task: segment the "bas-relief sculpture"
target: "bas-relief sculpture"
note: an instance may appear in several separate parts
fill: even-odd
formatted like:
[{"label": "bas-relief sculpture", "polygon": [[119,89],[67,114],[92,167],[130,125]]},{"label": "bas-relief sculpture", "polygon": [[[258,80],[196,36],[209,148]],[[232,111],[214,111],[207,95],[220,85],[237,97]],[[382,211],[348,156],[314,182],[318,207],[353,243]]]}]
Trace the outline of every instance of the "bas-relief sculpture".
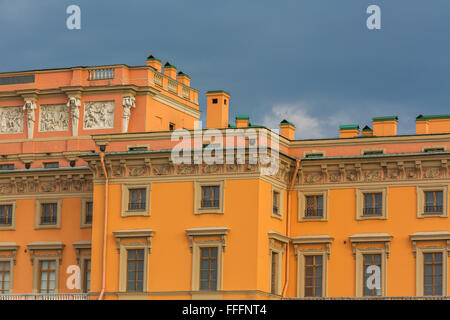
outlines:
[{"label": "bas-relief sculpture", "polygon": [[84,108],[84,129],[98,129],[113,128],[114,124],[114,101],[101,101],[97,102],[86,102]]},{"label": "bas-relief sculpture", "polygon": [[39,132],[58,131],[64,131],[68,130],[69,126],[69,113],[66,105],[60,104],[62,105],[41,105],[39,109]]},{"label": "bas-relief sculpture", "polygon": [[0,134],[23,133],[24,119],[24,115],[23,108],[19,106],[20,107],[4,107],[0,108]]}]

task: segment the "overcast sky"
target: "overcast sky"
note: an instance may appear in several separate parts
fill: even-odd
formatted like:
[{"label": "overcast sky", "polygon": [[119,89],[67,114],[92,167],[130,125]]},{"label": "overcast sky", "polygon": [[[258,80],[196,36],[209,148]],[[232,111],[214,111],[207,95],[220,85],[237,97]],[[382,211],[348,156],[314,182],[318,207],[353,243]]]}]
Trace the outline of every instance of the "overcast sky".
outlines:
[{"label": "overcast sky", "polygon": [[[418,114],[450,114],[450,1],[446,0],[341,0],[245,1],[225,0],[129,0],[123,1],[99,0],[0,0],[0,72],[32,69],[115,64],[144,65],[146,57],[151,53],[165,62],[169,61],[191,77],[191,85],[200,91],[199,98],[202,111],[206,111],[205,91],[223,89],[231,93],[230,123],[234,123],[235,114],[248,114],[252,124],[259,124],[274,128],[285,118],[297,126],[296,139],[337,137],[339,124],[371,124],[371,118],[376,116],[399,115],[399,134],[413,134],[415,129],[414,120]],[[68,30],[66,26],[66,9],[71,3],[81,7],[81,30]],[[367,8],[371,3],[381,7],[381,30],[368,30],[366,26]]]}]

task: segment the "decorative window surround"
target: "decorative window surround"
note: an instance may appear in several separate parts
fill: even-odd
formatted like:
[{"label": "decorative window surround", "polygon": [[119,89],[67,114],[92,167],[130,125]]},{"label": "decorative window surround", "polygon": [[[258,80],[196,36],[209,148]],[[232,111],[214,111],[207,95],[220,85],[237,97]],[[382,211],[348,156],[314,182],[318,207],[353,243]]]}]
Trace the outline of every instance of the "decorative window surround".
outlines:
[{"label": "decorative window surround", "polygon": [[[297,297],[305,297],[305,256],[315,256],[319,255],[322,256],[322,295],[323,297],[327,296],[327,268],[328,260],[330,257],[330,250],[331,242],[335,239],[328,235],[312,235],[308,236],[300,236],[292,238],[292,242],[294,245],[295,250],[294,252],[297,258]],[[323,246],[319,248],[310,246],[316,246],[318,245]]]},{"label": "decorative window surround", "polygon": [[[356,248],[355,260],[356,268],[355,277],[356,275],[356,287],[355,289],[356,293],[356,297],[362,297],[364,294],[363,288],[364,282],[363,284],[364,275],[363,273],[364,263],[363,259],[365,254],[381,254],[381,277],[380,281],[381,287],[381,296],[386,296],[387,281],[386,272],[386,260],[389,255],[388,247],[384,247],[380,247]],[[367,298],[371,298],[371,296],[367,296]]]},{"label": "decorative window surround", "polygon": [[[271,217],[276,218],[282,220],[284,216],[284,195],[285,197],[284,189],[276,187],[272,185],[271,202]],[[278,207],[278,214],[277,214],[273,212],[274,201],[274,193],[277,192],[278,192],[279,196]]]},{"label": "decorative window surround", "polygon": [[[316,191],[298,191],[298,199],[299,203],[298,208],[298,222],[321,221],[328,221],[328,190],[318,190]],[[306,196],[314,196],[316,195],[323,196],[323,213],[322,217],[309,216],[305,216],[306,200]]]},{"label": "decorative window surround", "polygon": [[[417,193],[417,218],[438,217],[448,217],[448,185],[436,184],[438,185],[426,185],[416,187]],[[442,213],[424,213],[425,199],[425,191],[442,191],[443,194]]]},{"label": "decorative window surround", "polygon": [[92,223],[86,223],[87,205],[88,202],[92,202],[92,206],[93,204],[93,200],[91,199],[81,199],[81,207],[80,224],[80,228],[90,228],[92,227]]},{"label": "decorative window surround", "polygon": [[[218,298],[216,291],[213,292],[209,291],[204,291],[200,292],[200,249],[206,247],[217,247],[218,251],[217,256],[217,291],[222,290],[222,271],[223,254],[226,246],[225,242],[229,229],[225,227],[213,227],[209,228],[193,228],[185,230],[190,242],[190,249],[192,253],[192,281],[191,285],[192,291],[198,291],[200,294],[193,294],[193,298]],[[219,239],[212,240],[211,237],[216,237]],[[203,236],[207,238],[207,240],[202,240]]]},{"label": "decorative window surround", "polygon": [[[194,181],[194,214],[213,214],[215,213],[220,214],[224,214],[224,200],[225,184],[224,180],[204,180],[200,181]],[[220,190],[219,191],[219,208],[201,208],[202,192],[202,186],[219,186]]]},{"label": "decorative window surround", "polygon": [[10,201],[0,201],[0,205],[12,205],[12,216],[11,225],[0,225],[0,231],[5,230],[15,230],[16,220],[16,201],[12,200]]},{"label": "decorative window surround", "polygon": [[80,269],[80,293],[83,292],[83,285],[85,281],[84,276],[85,278],[85,269],[86,265],[85,261],[91,259],[91,240],[80,240],[82,241],[77,241],[72,244],[76,251],[76,255],[77,263]]},{"label": "decorative window surround", "polygon": [[[150,207],[151,203],[150,199],[151,195],[151,183],[145,184],[122,184],[122,204],[121,217],[138,216],[150,216]],[[146,205],[145,210],[130,210],[129,207],[130,193],[130,189],[142,189],[146,189],[145,196],[146,194]]]},{"label": "decorative window surround", "polygon": [[[9,281],[9,293],[12,293],[14,284],[14,265],[16,265],[16,259],[17,251],[19,247],[15,242],[0,242],[0,254],[1,252],[0,258],[0,262],[9,262],[10,266],[10,271],[9,269],[10,274]],[[3,254],[3,253],[7,253],[7,255]]]},{"label": "decorative window surround", "polygon": [[[41,260],[52,260],[56,261],[55,284],[55,293],[58,293],[59,287],[59,269],[62,262],[62,252],[65,246],[62,242],[56,241],[49,241],[47,242],[34,242],[27,245],[30,255],[31,262],[33,266],[33,293],[38,293],[39,289],[39,264]],[[36,254],[36,252],[44,252],[46,251],[50,251],[50,253],[44,254]]]},{"label": "decorative window surround", "polygon": [[[284,254],[286,246],[290,241],[288,237],[276,232],[272,230],[268,232],[269,244],[269,256],[271,259],[273,251],[278,254],[277,259],[278,259],[277,264],[279,267],[277,271],[276,280],[276,285],[275,292],[277,295],[281,295],[282,287],[282,268],[283,262],[282,264],[283,259],[282,258]],[[270,264],[270,270],[269,275],[272,276],[272,264]]]},{"label": "decorative window surround", "polygon": [[[424,284],[423,280],[424,274],[424,253],[442,253],[442,264],[443,268],[442,279],[442,292],[444,296],[448,295],[448,287],[447,283],[448,279],[448,271],[447,262],[450,255],[450,232],[446,231],[436,231],[432,232],[417,232],[409,236],[413,247],[413,253],[416,258],[416,296],[424,296]],[[432,242],[432,245],[426,245],[427,242]],[[436,244],[436,242],[441,242],[441,244]]]},{"label": "decorative window surround", "polygon": [[[387,187],[376,187],[372,188],[360,188],[356,189],[356,220],[374,220],[380,219],[384,220],[388,218],[387,205],[387,195],[388,197]],[[364,203],[364,193],[382,193],[382,215],[363,215]]]},{"label": "decorative window surround", "polygon": [[357,245],[363,243],[380,243],[384,244],[386,252],[387,257],[389,257],[390,242],[393,237],[390,235],[386,233],[368,233],[364,234],[356,234],[349,237],[350,241],[352,245],[353,255],[355,259],[356,257],[356,253]]},{"label": "decorative window surround", "polygon": [[[35,229],[60,229],[61,227],[61,219],[62,203],[62,199],[38,199],[34,202],[36,203],[35,208]],[[42,206],[42,204],[46,204],[49,203],[56,203],[57,205],[57,219],[56,224],[47,225],[45,224],[41,224]]]},{"label": "decorative window surround", "polygon": [[[127,294],[128,299],[133,299],[135,296],[129,296],[130,293],[127,293],[127,254],[129,249],[144,249],[144,267],[143,292],[146,292],[148,288],[148,256],[151,251],[151,240],[155,232],[151,229],[134,229],[132,230],[123,230],[113,231],[117,243],[117,247],[119,254],[119,292],[122,294]],[[139,292],[132,292],[131,294],[139,295]],[[136,241],[128,242],[130,240],[134,240]],[[146,241],[138,241],[142,239]]]}]

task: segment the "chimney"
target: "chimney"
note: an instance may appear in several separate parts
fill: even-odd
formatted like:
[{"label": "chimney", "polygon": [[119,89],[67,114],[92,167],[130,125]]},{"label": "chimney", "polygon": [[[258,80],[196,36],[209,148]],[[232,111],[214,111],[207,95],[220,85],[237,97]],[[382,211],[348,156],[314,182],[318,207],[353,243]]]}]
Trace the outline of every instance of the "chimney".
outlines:
[{"label": "chimney", "polygon": [[160,60],[156,58],[152,55],[151,55],[147,58],[146,62],[147,66],[153,67],[157,71],[161,73],[162,64],[161,60]]},{"label": "chimney", "polygon": [[247,115],[236,115],[235,119],[236,127],[239,128],[244,128],[248,127],[249,123],[249,116]]},{"label": "chimney", "polygon": [[370,127],[366,125],[362,130],[362,135],[365,136],[373,136],[373,131],[371,127],[370,129]]},{"label": "chimney", "polygon": [[416,134],[429,134],[446,133],[450,133],[450,115],[419,115],[416,119]]},{"label": "chimney", "polygon": [[190,77],[186,74],[184,74],[181,70],[177,75],[177,81],[189,87],[190,87]]},{"label": "chimney", "polygon": [[339,126],[339,132],[340,138],[353,138],[359,136],[360,129],[358,124],[351,124],[349,125],[343,125]]},{"label": "chimney", "polygon": [[286,120],[284,120],[280,122],[280,135],[290,140],[295,140],[295,125],[291,123]]},{"label": "chimney", "polygon": [[373,135],[376,136],[396,136],[397,134],[397,129],[398,117],[396,116],[386,116],[384,117],[376,117],[372,119],[373,123]]},{"label": "chimney", "polygon": [[209,91],[206,93],[207,101],[207,129],[216,128],[228,128],[229,124],[229,103],[230,95],[226,92],[222,90],[218,90],[214,91]]},{"label": "chimney", "polygon": [[175,80],[176,80],[177,71],[176,67],[168,62],[166,62],[166,64],[164,66],[164,74],[169,77]]}]

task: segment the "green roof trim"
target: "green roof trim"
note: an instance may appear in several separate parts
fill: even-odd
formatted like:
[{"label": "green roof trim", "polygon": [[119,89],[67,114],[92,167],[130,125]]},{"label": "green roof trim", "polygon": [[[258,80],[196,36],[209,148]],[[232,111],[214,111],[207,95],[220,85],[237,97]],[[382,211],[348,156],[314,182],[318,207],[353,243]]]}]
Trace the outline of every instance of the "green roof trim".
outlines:
[{"label": "green roof trim", "polygon": [[386,116],[382,117],[376,117],[372,118],[373,123],[374,122],[385,121],[391,121],[393,120],[398,121],[398,116]]},{"label": "green roof trim", "polygon": [[249,116],[247,115],[236,115],[235,119],[238,120],[249,120]]},{"label": "green roof trim", "polygon": [[296,126],[292,123],[291,123],[288,121],[284,119],[284,121],[283,119],[280,123],[280,125],[290,125],[294,127],[295,128]]},{"label": "green roof trim", "polygon": [[355,124],[351,124],[349,125],[341,125],[339,126],[339,130],[359,130],[359,125]]},{"label": "green roof trim", "polygon": [[206,93],[208,94],[215,93],[224,93],[228,95],[230,95],[229,93],[223,90],[215,90],[211,91],[207,91]]},{"label": "green roof trim", "polygon": [[373,129],[366,125],[362,130],[363,131],[373,131]]},{"label": "green roof trim", "polygon": [[147,60],[154,60],[158,61],[162,63],[161,60],[160,60],[152,55],[151,55],[147,57]]},{"label": "green roof trim", "polygon": [[416,121],[424,121],[432,119],[450,119],[450,114],[444,114],[442,115],[418,115],[420,116],[416,117]]},{"label": "green roof trim", "polygon": [[176,70],[176,67],[168,62],[166,62],[166,65],[165,63],[164,68],[175,68]]},{"label": "green roof trim", "polygon": [[183,76],[186,77],[190,79],[190,77],[186,74],[181,71],[179,71],[177,75],[181,77]]}]

